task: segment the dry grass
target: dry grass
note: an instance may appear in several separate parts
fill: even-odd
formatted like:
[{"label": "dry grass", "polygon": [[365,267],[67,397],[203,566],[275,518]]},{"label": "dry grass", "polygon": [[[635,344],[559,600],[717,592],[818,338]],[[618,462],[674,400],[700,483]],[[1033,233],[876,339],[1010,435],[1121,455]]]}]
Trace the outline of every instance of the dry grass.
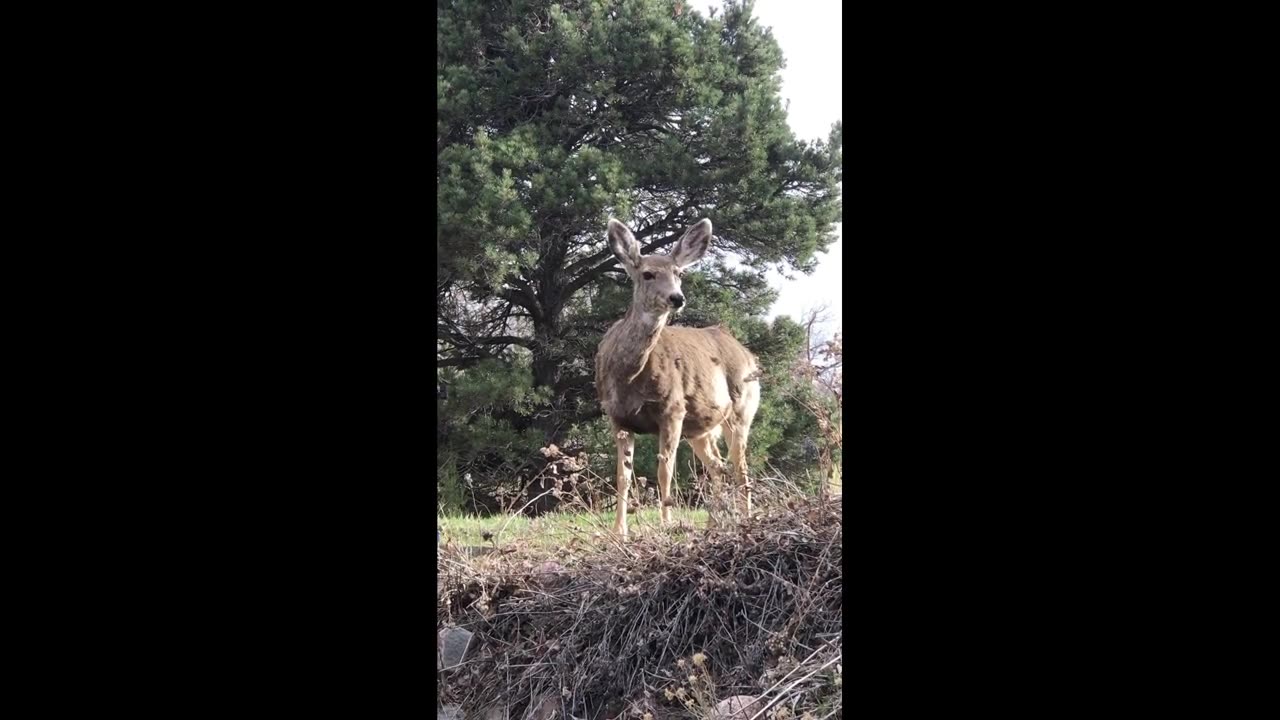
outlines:
[{"label": "dry grass", "polygon": [[[479,641],[465,663],[442,677],[440,701],[460,703],[468,715],[503,706],[516,718],[545,700],[562,713],[586,720],[622,716],[657,720],[705,717],[716,699],[738,694],[762,696],[767,704],[759,718],[823,718],[839,713],[842,653],[842,515],[839,498],[827,502],[795,496],[791,488],[761,487],[762,516],[747,524],[706,531],[695,514],[687,527],[669,533],[658,528],[655,515],[631,526],[642,530],[631,542],[621,543],[608,532],[613,516],[597,515],[584,527],[572,517],[508,525],[493,554],[473,559],[446,545],[439,554],[438,625],[457,624],[475,631]],[[461,521],[452,527],[464,539],[481,524]]]}]

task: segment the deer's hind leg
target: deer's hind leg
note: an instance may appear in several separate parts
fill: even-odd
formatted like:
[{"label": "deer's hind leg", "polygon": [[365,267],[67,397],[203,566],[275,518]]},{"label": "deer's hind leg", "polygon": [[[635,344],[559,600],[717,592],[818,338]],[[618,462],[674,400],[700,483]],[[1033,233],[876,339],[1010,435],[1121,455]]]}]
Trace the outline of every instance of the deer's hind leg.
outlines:
[{"label": "deer's hind leg", "polygon": [[[752,511],[751,486],[748,474],[746,458],[747,443],[752,422],[759,404],[760,394],[760,386],[758,382],[750,382],[745,384],[742,396],[731,414],[730,422],[726,422],[726,431],[730,462],[733,468],[738,494],[745,496],[746,517],[750,517]],[[738,500],[735,496],[734,507],[736,511],[738,504]]]},{"label": "deer's hind leg", "polygon": [[708,507],[708,526],[715,528],[718,524],[719,515],[723,512],[722,497],[724,486],[724,478],[727,473],[727,469],[719,453],[716,443],[719,436],[718,427],[717,430],[697,438],[689,438],[688,441],[696,456],[707,469],[711,479],[710,496]]}]

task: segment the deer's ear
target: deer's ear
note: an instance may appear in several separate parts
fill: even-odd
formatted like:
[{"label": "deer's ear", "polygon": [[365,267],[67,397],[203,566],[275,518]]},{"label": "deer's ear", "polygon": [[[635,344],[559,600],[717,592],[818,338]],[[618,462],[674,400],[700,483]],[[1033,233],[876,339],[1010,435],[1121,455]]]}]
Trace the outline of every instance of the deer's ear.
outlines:
[{"label": "deer's ear", "polygon": [[705,218],[694,225],[690,227],[677,243],[671,252],[671,260],[682,269],[695,263],[702,258],[707,251],[712,234],[712,225],[709,219]]},{"label": "deer's ear", "polygon": [[630,274],[639,267],[641,257],[639,244],[630,230],[623,223],[610,217],[608,225],[608,241],[610,249]]}]

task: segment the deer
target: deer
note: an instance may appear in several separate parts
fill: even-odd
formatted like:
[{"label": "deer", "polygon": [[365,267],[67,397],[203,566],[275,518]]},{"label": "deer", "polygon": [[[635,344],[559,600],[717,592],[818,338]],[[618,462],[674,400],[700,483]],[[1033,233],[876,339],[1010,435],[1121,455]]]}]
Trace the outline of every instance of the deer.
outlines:
[{"label": "deer", "polygon": [[701,328],[668,325],[671,317],[685,305],[681,275],[704,256],[712,238],[712,223],[706,217],[688,228],[667,255],[642,255],[640,245],[627,225],[610,217],[607,230],[608,246],[633,284],[633,299],[623,318],[611,326],[599,345],[596,358],[596,387],[601,406],[610,423],[617,450],[617,501],[614,531],[622,540],[627,538],[628,493],[633,478],[635,434],[657,435],[658,483],[661,525],[671,526],[671,486],[679,440],[685,439],[711,476],[713,525],[727,468],[720,456],[717,441],[725,437],[736,486],[732,507],[735,513],[744,495],[746,515],[751,513],[751,486],[747,475],[746,454],[749,431],[760,402],[760,370],[756,357],[720,326]]}]

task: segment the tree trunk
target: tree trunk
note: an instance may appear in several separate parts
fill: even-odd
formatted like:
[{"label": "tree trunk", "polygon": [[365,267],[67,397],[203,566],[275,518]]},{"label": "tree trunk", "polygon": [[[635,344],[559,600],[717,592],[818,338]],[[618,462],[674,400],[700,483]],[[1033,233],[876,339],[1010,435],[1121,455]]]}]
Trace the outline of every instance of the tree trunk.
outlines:
[{"label": "tree trunk", "polygon": [[561,309],[557,307],[546,307],[543,321],[535,325],[535,337],[537,341],[532,349],[532,361],[533,383],[535,388],[548,387],[552,394],[550,398],[550,412],[537,412],[532,419],[532,425],[542,431],[546,442],[552,442],[559,424],[561,412],[561,398],[556,395],[555,388],[561,376],[561,369],[564,359],[560,355],[559,338]]},{"label": "tree trunk", "polygon": [[831,480],[834,472],[831,454],[829,449],[824,447],[820,453],[819,460],[819,497],[824,500],[829,499],[832,486]]},{"label": "tree trunk", "polygon": [[539,358],[539,353],[535,352],[532,365],[533,369],[534,387],[554,386],[558,379],[559,360],[557,358],[545,356]]},{"label": "tree trunk", "polygon": [[559,367],[562,359],[558,357],[559,313],[558,308],[555,313],[547,312],[544,320],[534,326],[536,345],[532,350],[532,364],[535,387],[554,387],[559,378]]}]

